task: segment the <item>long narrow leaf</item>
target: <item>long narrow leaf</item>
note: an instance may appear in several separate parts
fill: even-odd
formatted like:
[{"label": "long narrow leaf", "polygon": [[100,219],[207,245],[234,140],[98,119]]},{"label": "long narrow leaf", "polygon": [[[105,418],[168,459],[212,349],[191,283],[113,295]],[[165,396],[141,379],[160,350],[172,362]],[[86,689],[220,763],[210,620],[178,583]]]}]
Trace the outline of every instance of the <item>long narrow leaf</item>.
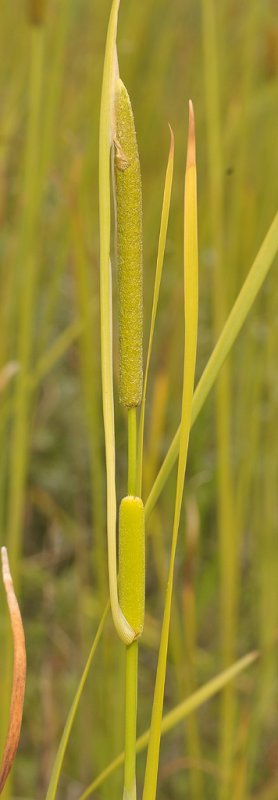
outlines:
[{"label": "long narrow leaf", "polygon": [[190,102],[187,162],[185,184],[184,280],[185,328],[184,357],[181,427],[176,497],[170,563],[159,652],[153,704],[143,796],[143,800],[154,800],[156,793],[164,693],[167,659],[175,558],[185,477],[193,397],[197,342],[198,312],[198,257],[197,234],[197,201],[194,122],[193,107]]},{"label": "long narrow leaf", "polygon": [[67,719],[53,766],[46,798],[46,800],[55,800],[58,783],[67,746],[80,700],[89,672],[91,665],[93,659],[104,628],[110,606],[110,604],[108,603],[103,614],[90,652],[72,703]]},{"label": "long narrow leaf", "polygon": [[165,181],[160,230],[158,248],[153,299],[150,330],[145,373],[141,410],[138,437],[137,477],[137,494],[141,497],[142,485],[142,473],[143,451],[145,411],[147,384],[154,332],[157,310],[165,251],[171,196],[174,159],[174,135],[170,127],[170,146]]}]

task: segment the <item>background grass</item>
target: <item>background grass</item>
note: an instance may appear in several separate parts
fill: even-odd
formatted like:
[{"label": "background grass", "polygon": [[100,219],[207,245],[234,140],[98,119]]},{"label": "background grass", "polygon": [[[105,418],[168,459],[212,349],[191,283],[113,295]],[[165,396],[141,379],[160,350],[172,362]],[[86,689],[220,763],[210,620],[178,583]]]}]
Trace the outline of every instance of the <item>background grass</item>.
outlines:
[{"label": "background grass", "polygon": [[[28,679],[23,732],[11,788],[2,796],[25,800],[45,797],[52,763],[70,704],[105,603],[107,592],[104,458],[100,386],[98,276],[98,198],[97,175],[99,107],[105,37],[110,3],[49,1],[45,29],[30,31],[21,1],[1,2],[0,135],[0,388],[0,497],[1,543],[7,544],[20,595],[27,637]],[[224,377],[205,405],[190,440],[187,486],[178,550],[165,705],[166,710],[252,647],[264,646],[266,657],[219,698],[212,701],[163,738],[158,791],[160,798],[201,797],[270,798],[278,793],[277,662],[275,648],[268,648],[278,624],[277,461],[277,260],[228,361]],[[197,374],[199,378],[219,332],[277,209],[278,33],[274,2],[255,0],[250,8],[232,0],[135,2],[122,0],[117,43],[122,75],[132,99],[142,166],[144,213],[145,325],[147,342],[170,123],[175,133],[175,168],[167,247],[146,409],[146,447],[142,488],[145,497],[179,422],[183,339],[182,305],[183,191],[188,96],[194,100],[197,137],[201,298]],[[74,800],[122,747],[123,653],[109,618],[88,681],[66,757],[58,798]],[[139,733],[149,725],[169,552],[175,485],[173,474],[149,523],[146,620],[139,669]],[[0,592],[0,742],[4,743],[11,657],[4,594]],[[123,413],[116,403],[118,497],[125,492],[126,460],[126,427]],[[117,773],[96,793],[99,799],[120,796],[122,777]],[[138,778],[141,791],[145,754],[138,757]],[[21,369],[9,379],[9,364],[20,361]]]}]

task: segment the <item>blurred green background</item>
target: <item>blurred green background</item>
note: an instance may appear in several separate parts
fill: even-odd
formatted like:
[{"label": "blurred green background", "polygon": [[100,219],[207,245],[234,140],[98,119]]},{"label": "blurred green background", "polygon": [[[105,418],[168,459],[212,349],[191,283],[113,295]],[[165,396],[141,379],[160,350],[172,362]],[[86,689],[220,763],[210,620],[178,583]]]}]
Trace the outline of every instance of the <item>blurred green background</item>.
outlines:
[{"label": "blurred green background", "polygon": [[[7,546],[26,628],[28,677],[23,729],[12,781],[2,796],[7,800],[44,799],[61,732],[107,597],[104,449],[101,402],[98,280],[98,123],[104,49],[110,2],[106,0],[48,0],[43,26],[30,25],[25,2],[0,0],[0,238],[1,304],[0,327],[0,541]],[[264,657],[232,686],[162,740],[158,795],[162,799],[270,800],[278,797],[277,656],[272,644],[278,625],[278,581],[277,428],[278,291],[276,262],[192,434],[183,515],[180,533],[165,702],[167,710],[252,647],[263,647]],[[132,100],[137,130],[143,181],[145,343],[149,325],[163,188],[169,141],[168,121],[175,133],[174,185],[166,255],[148,393],[144,465],[145,498],[179,422],[183,350],[183,192],[189,96],[195,103],[199,199],[200,315],[197,378],[201,373],[278,206],[278,21],[276,0],[256,0],[244,4],[236,0],[122,0],[119,19],[118,50],[121,74]],[[58,798],[76,800],[90,782],[123,746],[124,653],[109,619],[86,686],[65,760]],[[140,650],[139,703],[139,734],[149,725],[172,523],[175,485],[174,472],[150,521],[147,560],[146,626]],[[11,647],[4,592],[0,589],[0,742],[3,749],[10,689]],[[117,348],[115,344],[115,397],[118,497],[126,491],[126,421],[117,399]],[[120,796],[122,777],[119,771],[94,794],[102,800]],[[138,757],[139,794],[142,783],[145,755]]]}]

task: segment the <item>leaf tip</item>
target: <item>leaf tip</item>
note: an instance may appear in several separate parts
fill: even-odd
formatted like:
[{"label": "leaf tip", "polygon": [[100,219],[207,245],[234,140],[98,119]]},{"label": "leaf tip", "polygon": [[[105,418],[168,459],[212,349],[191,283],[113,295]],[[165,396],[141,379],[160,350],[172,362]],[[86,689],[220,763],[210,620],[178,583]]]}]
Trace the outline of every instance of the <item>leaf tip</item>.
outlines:
[{"label": "leaf tip", "polygon": [[171,126],[169,122],[168,121],[168,125],[170,133],[170,155],[173,159],[174,151],[174,134]]},{"label": "leaf tip", "polygon": [[4,585],[6,583],[7,579],[11,579],[7,549],[4,545],[1,548],[1,553],[2,571]]},{"label": "leaf tip", "polygon": [[189,100],[189,117],[188,136],[187,159],[187,169],[192,166],[196,166],[196,157],[195,134],[195,125],[194,110],[192,100]]}]

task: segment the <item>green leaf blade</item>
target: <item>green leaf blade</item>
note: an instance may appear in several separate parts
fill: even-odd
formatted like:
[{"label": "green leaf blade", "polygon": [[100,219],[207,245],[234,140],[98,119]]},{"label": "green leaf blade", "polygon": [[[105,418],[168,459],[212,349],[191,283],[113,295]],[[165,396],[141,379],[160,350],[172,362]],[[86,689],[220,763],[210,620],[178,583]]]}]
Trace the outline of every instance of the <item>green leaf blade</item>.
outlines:
[{"label": "green leaf blade", "polygon": [[192,102],[189,108],[189,128],[187,158],[185,181],[184,217],[184,306],[185,316],[183,382],[181,426],[179,456],[174,519],[169,572],[167,586],[154,695],[143,796],[143,800],[155,800],[156,794],[160,744],[169,634],[174,573],[174,567],[186,468],[193,396],[197,343],[198,313],[198,254],[197,231],[197,189],[196,174],[194,118]]}]

